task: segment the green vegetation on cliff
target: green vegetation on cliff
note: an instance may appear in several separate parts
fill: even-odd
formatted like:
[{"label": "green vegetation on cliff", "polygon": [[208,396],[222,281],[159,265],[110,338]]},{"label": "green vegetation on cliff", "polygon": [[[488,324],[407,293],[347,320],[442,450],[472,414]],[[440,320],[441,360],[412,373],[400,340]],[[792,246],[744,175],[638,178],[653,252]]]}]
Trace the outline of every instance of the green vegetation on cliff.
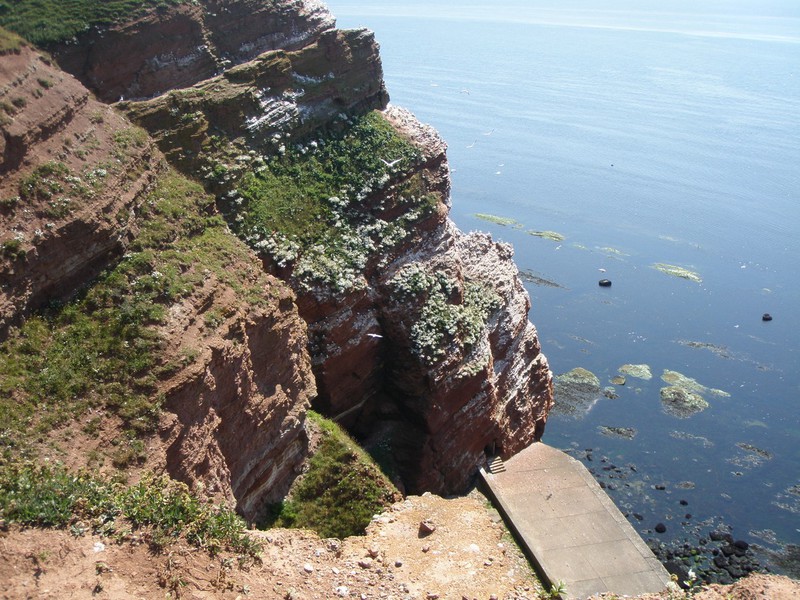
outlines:
[{"label": "green vegetation on cliff", "polygon": [[263,302],[263,287],[243,280],[242,274],[229,266],[238,261],[252,262],[246,248],[229,233],[222,218],[214,213],[214,200],[198,185],[168,171],[145,200],[137,216],[140,232],[121,261],[94,281],[79,297],[65,304],[54,306],[28,319],[22,327],[13,331],[0,347],[0,439],[4,441],[5,453],[23,450],[29,440],[45,439],[49,430],[98,408],[121,419],[128,434],[128,444],[119,447],[113,459],[118,466],[143,457],[143,447],[135,438],[153,431],[158,419],[161,400],[157,392],[157,382],[182,365],[165,362],[165,341],[158,328],[165,320],[168,306],[190,295],[206,281],[211,273],[232,287],[246,301],[256,304]]},{"label": "green vegetation on cliff", "polygon": [[406,236],[413,222],[431,211],[439,198],[428,193],[419,174],[402,181],[393,192],[407,208],[403,215],[390,221],[381,218],[381,213],[386,207],[366,200],[375,193],[384,189],[392,178],[407,171],[421,160],[420,152],[411,142],[405,139],[376,111],[354,119],[352,125],[342,133],[332,134],[306,144],[291,147],[281,146],[277,154],[244,175],[227,199],[225,211],[233,229],[252,247],[270,257],[281,267],[291,266],[295,277],[307,290],[323,283],[339,291],[351,290],[362,283],[360,278],[369,258],[396,244]]},{"label": "green vegetation on cliff", "polygon": [[311,424],[319,431],[320,441],[308,462],[308,469],[292,490],[289,498],[281,504],[273,524],[278,526],[314,529],[322,538],[331,537],[342,538],[353,535],[362,535],[374,515],[381,512],[393,502],[401,498],[400,494],[365,451],[360,448],[337,424],[310,410],[308,414]]},{"label": "green vegetation on cliff", "polygon": [[143,530],[151,546],[161,549],[180,536],[191,544],[214,554],[224,549],[255,558],[260,550],[259,543],[247,535],[244,522],[232,511],[203,502],[184,485],[165,477],[145,476],[138,484],[128,485],[84,472],[72,472],[60,465],[34,465],[30,463],[14,463],[0,466],[0,517],[14,523],[29,526],[64,528],[69,527],[71,534],[78,536],[91,532],[122,541],[134,530]]},{"label": "green vegetation on cliff", "polygon": [[0,25],[14,31],[32,43],[39,45],[44,45],[66,41],[94,26],[112,24],[120,20],[128,19],[144,10],[152,8],[165,8],[169,6],[185,3],[190,0],[4,0],[0,0]]},{"label": "green vegetation on cliff", "polygon": [[0,28],[0,56],[10,53],[18,52],[25,42],[17,35],[1,27]]},{"label": "green vegetation on cliff", "polygon": [[411,346],[414,353],[423,363],[431,365],[447,355],[454,345],[468,353],[479,339],[489,317],[501,304],[501,298],[486,285],[468,281],[464,282],[462,301],[452,301],[459,288],[459,283],[442,272],[430,273],[417,263],[410,263],[398,272],[391,282],[400,298],[409,301],[409,306],[420,307],[413,313],[414,323],[411,329]]}]

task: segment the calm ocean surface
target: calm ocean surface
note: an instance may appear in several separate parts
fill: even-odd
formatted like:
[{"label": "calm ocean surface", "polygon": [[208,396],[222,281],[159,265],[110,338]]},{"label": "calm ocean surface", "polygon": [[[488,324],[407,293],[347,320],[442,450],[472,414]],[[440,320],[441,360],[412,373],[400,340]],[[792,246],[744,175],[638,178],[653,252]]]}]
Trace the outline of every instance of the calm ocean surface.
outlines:
[{"label": "calm ocean surface", "polygon": [[[330,0],[341,27],[366,26],[375,31],[382,48],[385,77],[392,100],[437,128],[448,142],[453,179],[453,219],[462,230],[482,229],[514,245],[519,268],[560,287],[527,283],[533,303],[531,314],[555,374],[581,366],[595,373],[606,387],[624,363],[647,363],[654,374],[650,381],[628,377],[625,386],[615,386],[616,399],[601,398],[582,419],[552,415],[544,439],[586,461],[639,530],[648,535],[658,521],[668,525],[663,540],[683,538],[700,522],[721,521],[733,527],[735,536],[764,545],[800,544],[800,36],[800,2],[764,0],[661,2],[611,0],[607,2],[538,0],[361,2]],[[660,403],[661,374],[669,368],[731,396],[706,395],[710,408],[684,420],[665,414]],[[699,273],[702,284],[668,275],[651,267],[657,262],[678,265]],[[600,434],[599,426],[636,428],[632,441]],[[521,226],[505,226],[475,217],[478,212],[514,219]],[[560,242],[529,235],[528,230],[552,230],[565,236]],[[612,463],[626,473],[614,480],[602,467]],[[604,276],[614,281],[611,288],[597,287]],[[761,322],[767,311],[775,320]]]}]

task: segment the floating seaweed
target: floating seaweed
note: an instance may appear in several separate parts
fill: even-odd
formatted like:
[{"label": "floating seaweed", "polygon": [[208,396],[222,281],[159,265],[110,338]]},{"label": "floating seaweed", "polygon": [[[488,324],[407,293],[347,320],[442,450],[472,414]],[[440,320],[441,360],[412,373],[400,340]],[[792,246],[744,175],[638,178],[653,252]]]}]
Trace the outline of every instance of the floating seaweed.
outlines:
[{"label": "floating seaweed", "polygon": [[702,283],[702,279],[698,273],[680,266],[663,263],[657,263],[651,266],[665,274],[689,280],[698,283]]}]

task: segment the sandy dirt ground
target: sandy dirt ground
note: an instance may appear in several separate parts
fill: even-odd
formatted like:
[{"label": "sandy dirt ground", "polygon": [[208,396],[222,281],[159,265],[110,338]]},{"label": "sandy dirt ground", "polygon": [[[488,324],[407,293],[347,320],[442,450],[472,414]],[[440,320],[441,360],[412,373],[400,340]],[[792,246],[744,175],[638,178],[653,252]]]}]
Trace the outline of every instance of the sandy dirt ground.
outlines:
[{"label": "sandy dirt ground", "polygon": [[[464,498],[446,499],[431,495],[407,498],[374,520],[364,537],[325,540],[308,531],[277,529],[252,533],[265,543],[260,563],[240,563],[234,555],[212,556],[177,542],[162,553],[154,553],[146,542],[146,535],[133,535],[121,543],[89,534],[78,538],[66,531],[8,528],[0,534],[0,597],[7,599],[39,598],[48,599],[106,598],[135,599],[228,599],[267,598],[300,600],[343,598],[372,599],[538,599],[542,590],[529,566],[498,518],[479,493]],[[714,586],[695,595],[698,600],[779,600],[800,598],[800,582],[778,577],[754,576],[729,587]],[[646,597],[650,600],[671,598],[668,594]]]}]

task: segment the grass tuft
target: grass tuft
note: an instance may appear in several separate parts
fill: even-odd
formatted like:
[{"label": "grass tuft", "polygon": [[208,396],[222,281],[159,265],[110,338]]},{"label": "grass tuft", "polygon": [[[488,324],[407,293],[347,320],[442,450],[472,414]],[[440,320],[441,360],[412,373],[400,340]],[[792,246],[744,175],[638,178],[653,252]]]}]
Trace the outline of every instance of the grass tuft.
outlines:
[{"label": "grass tuft", "polygon": [[[19,53],[21,49],[25,44],[24,40],[16,34],[0,26],[0,56],[13,53]],[[0,12],[0,19],[2,19],[2,12]]]},{"label": "grass tuft", "polygon": [[381,512],[390,504],[400,498],[400,494],[365,451],[361,448],[335,423],[322,417],[313,411],[308,411],[309,419],[319,428],[321,435],[320,445],[308,462],[308,468],[297,486],[292,490],[290,499],[285,500],[277,509],[277,514],[271,521],[276,526],[306,528],[314,530],[323,538],[331,537],[342,538],[354,535],[362,535],[374,515]]}]

